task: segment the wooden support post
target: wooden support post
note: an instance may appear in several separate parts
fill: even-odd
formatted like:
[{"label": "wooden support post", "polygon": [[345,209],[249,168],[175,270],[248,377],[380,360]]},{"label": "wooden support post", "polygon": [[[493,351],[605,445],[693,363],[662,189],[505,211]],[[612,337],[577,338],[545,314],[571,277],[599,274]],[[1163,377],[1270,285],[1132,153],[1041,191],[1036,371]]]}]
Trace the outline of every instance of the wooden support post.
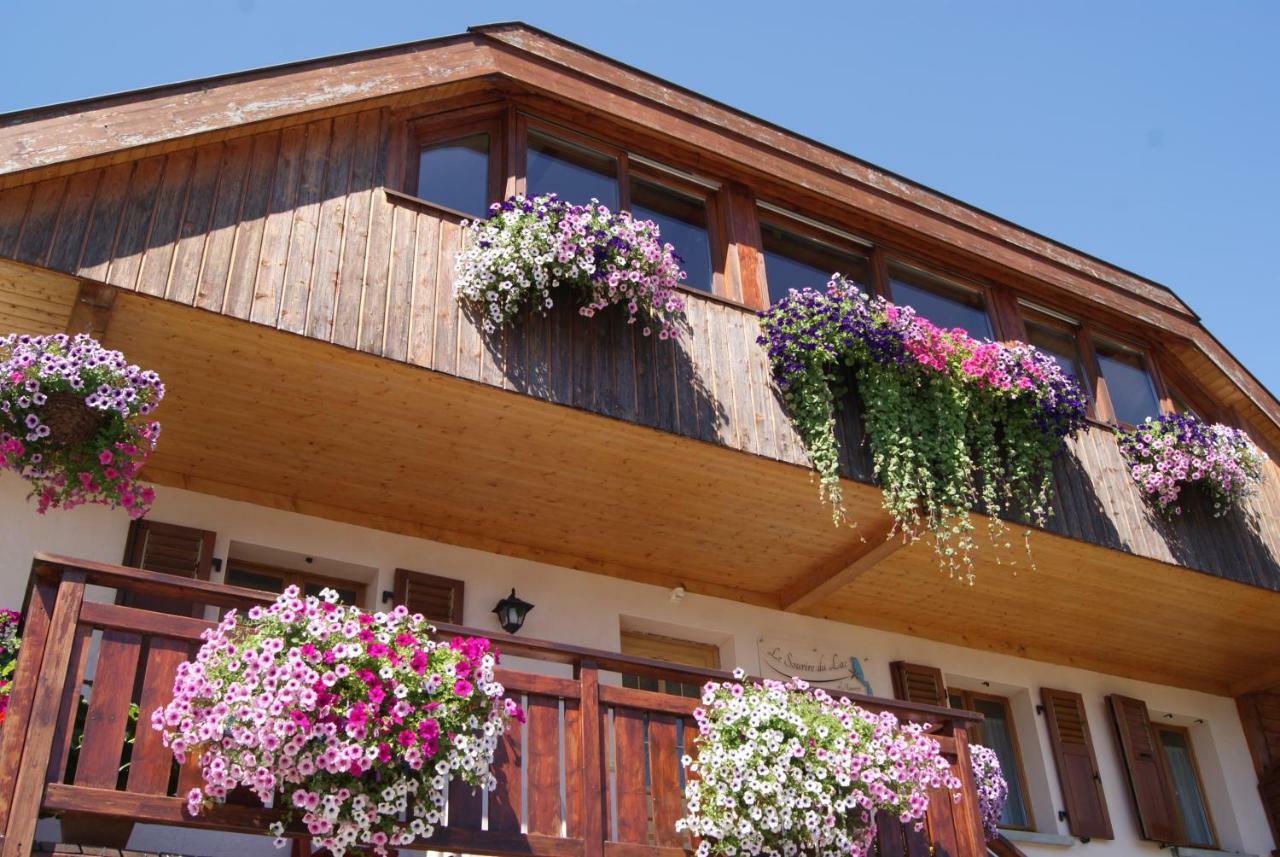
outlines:
[{"label": "wooden support post", "polygon": [[37,685],[49,627],[57,594],[57,587],[54,583],[40,582],[29,588],[22,646],[20,647],[4,724],[0,729],[0,842],[2,844],[15,794],[16,782],[21,763],[27,729],[31,721],[31,707]]},{"label": "wooden support post", "polygon": [[602,737],[602,712],[600,706],[599,672],[594,661],[584,660],[575,670],[581,686],[580,716],[582,736],[582,823],[583,857],[603,857],[605,835],[604,752]]},{"label": "wooden support post", "polygon": [[87,333],[99,340],[105,337],[117,289],[100,283],[82,282],[69,317],[66,332],[71,335],[82,333]]},{"label": "wooden support post", "polygon": [[46,785],[45,779],[74,642],[75,633],[85,589],[84,572],[76,570],[65,571],[58,588],[31,703],[27,726],[20,751],[22,755],[13,784],[3,840],[0,844],[0,857],[28,857],[33,847],[37,818]]}]

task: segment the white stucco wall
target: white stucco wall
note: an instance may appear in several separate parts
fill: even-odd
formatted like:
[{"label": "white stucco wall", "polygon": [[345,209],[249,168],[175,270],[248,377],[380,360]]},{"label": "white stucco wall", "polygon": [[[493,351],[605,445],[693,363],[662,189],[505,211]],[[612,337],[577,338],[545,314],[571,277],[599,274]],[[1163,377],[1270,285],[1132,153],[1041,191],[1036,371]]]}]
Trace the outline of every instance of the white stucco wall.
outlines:
[{"label": "white stucco wall", "polygon": [[[535,604],[522,634],[617,651],[621,625],[704,640],[720,645],[723,665],[761,673],[758,642],[761,638],[794,641],[858,656],[877,695],[892,695],[888,663],[899,659],[941,667],[951,686],[986,689],[1011,696],[1038,831],[1051,834],[1067,833],[1057,814],[1063,806],[1044,721],[1034,710],[1042,685],[1083,693],[1116,839],[1060,847],[1019,842],[1028,855],[1077,854],[1103,855],[1158,854],[1156,846],[1139,840],[1127,783],[1103,701],[1107,693],[1121,693],[1145,700],[1155,718],[1173,714],[1173,721],[1190,727],[1222,849],[1265,856],[1273,847],[1236,708],[1231,699],[1006,656],[690,594],[676,604],[667,589],[337,523],[180,490],[160,488],[152,519],[217,531],[215,556],[226,557],[232,542],[263,546],[371,569],[368,607],[376,609],[381,591],[392,588],[393,569],[403,567],[466,580],[465,623],[478,628],[498,630],[491,607],[514,586],[522,597]],[[0,479],[0,606],[19,607],[33,551],[42,550],[113,563],[121,560],[128,522],[124,514],[89,507],[40,517],[26,501],[23,482],[7,475]],[[244,857],[267,840],[188,841],[188,835],[154,831],[136,833],[130,847],[195,853]]]}]

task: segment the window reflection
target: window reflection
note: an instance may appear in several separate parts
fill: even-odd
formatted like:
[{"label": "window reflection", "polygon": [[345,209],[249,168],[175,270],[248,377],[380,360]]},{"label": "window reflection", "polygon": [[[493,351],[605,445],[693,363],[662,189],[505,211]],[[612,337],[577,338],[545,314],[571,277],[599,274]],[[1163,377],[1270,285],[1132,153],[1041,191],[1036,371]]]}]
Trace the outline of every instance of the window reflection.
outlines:
[{"label": "window reflection", "polygon": [[761,223],[761,234],[769,303],[776,303],[792,289],[822,289],[834,273],[840,273],[869,291],[871,282],[868,260],[864,257],[842,251],[829,245],[783,229],[769,223]]},{"label": "window reflection", "polygon": [[526,186],[529,197],[555,192],[560,199],[570,203],[584,204],[593,198],[615,211],[619,208],[618,164],[616,159],[608,155],[531,130],[527,142]]},{"label": "window reflection", "polygon": [[1100,342],[1096,348],[1100,372],[1106,383],[1107,391],[1116,421],[1123,424],[1139,425],[1147,418],[1160,416],[1159,402],[1153,381],[1141,354],[1115,345]]},{"label": "window reflection", "polygon": [[1028,342],[1040,351],[1053,358],[1063,372],[1077,381],[1083,390],[1087,387],[1078,342],[1074,331],[1053,325],[1027,320],[1026,325]]},{"label": "window reflection", "polygon": [[476,217],[486,216],[489,202],[489,134],[481,133],[424,147],[420,150],[417,195],[421,199]]},{"label": "window reflection", "polygon": [[901,268],[892,268],[890,281],[892,299],[896,304],[913,306],[917,314],[943,329],[960,328],[976,339],[991,339],[993,332],[981,295],[934,278]]},{"label": "window reflection", "polygon": [[663,242],[672,244],[682,261],[682,268],[687,273],[686,286],[710,292],[712,288],[712,262],[707,227],[707,214],[705,200],[689,196],[640,178],[633,178],[631,182],[631,214],[638,219],[651,220],[658,224]]}]

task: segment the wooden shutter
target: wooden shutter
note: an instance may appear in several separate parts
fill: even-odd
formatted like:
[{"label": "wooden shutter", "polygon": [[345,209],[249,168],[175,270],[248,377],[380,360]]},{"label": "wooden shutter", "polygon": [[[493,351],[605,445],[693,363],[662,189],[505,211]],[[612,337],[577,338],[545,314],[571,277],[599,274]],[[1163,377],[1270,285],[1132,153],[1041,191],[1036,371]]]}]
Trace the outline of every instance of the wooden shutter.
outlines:
[{"label": "wooden shutter", "polygon": [[432,621],[460,625],[463,620],[463,601],[464,585],[463,581],[398,568],[395,573],[395,599],[397,604],[403,604],[413,613],[421,613]]},{"label": "wooden shutter", "polygon": [[[147,520],[136,520],[131,523],[123,560],[124,565],[190,579],[209,580],[216,534],[210,531]],[[119,602],[136,608],[181,615],[200,615],[204,610],[190,601],[139,593],[130,593]]]},{"label": "wooden shutter", "polygon": [[937,668],[908,663],[903,661],[895,661],[890,664],[895,698],[908,702],[935,705],[944,707],[948,705],[947,693],[941,670]]},{"label": "wooden shutter", "polygon": [[1113,839],[1113,832],[1082,696],[1074,692],[1042,688],[1041,696],[1048,729],[1066,809],[1068,827],[1071,834],[1083,838]]},{"label": "wooden shutter", "polygon": [[1180,828],[1175,801],[1146,705],[1142,700],[1113,694],[1107,697],[1134,799],[1143,838],[1163,844],[1172,844],[1181,841]]}]

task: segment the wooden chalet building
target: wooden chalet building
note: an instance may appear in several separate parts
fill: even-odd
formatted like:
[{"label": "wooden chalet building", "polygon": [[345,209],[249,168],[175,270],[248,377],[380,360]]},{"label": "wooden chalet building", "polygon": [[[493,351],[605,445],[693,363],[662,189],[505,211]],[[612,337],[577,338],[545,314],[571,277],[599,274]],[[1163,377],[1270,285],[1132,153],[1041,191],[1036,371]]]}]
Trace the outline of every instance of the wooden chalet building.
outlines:
[{"label": "wooden chalet building", "polygon": [[[403,601],[443,622],[496,634],[512,657],[507,678],[532,715],[500,752],[500,789],[482,802],[459,795],[431,850],[546,857],[677,857],[688,844],[669,824],[680,812],[678,760],[692,701],[682,698],[708,674],[740,665],[757,676],[799,672],[936,725],[961,772],[970,739],[998,749],[1012,784],[1001,855],[1272,854],[1280,828],[1280,476],[1273,465],[1246,509],[1219,519],[1195,504],[1171,524],[1151,514],[1125,470],[1112,426],[1180,408],[1246,429],[1273,458],[1280,449],[1280,404],[1168,289],[863,162],[520,23],[477,27],[461,35],[0,116],[0,332],[88,331],[166,380],[162,440],[144,474],[159,491],[151,516],[139,523],[98,507],[38,516],[17,476],[0,477],[0,606],[26,609],[26,645],[0,748],[0,857],[86,842],[123,827],[132,850],[224,857],[273,854],[261,807],[229,805],[218,816],[186,817],[165,749],[148,729],[127,743],[129,703],[154,709],[208,617],[291,584],[330,586],[371,611]],[[1056,517],[1031,537],[1037,568],[999,566],[979,551],[976,586],[938,572],[930,547],[863,538],[888,528],[854,410],[842,416],[844,495],[859,529],[833,527],[771,382],[756,313],[791,286],[820,285],[832,269],[975,335],[1029,341],[1069,362],[1091,391],[1091,427],[1072,442],[1056,473]],[[583,319],[567,307],[487,336],[457,307],[451,287],[463,220],[520,191],[600,200],[656,218],[687,260],[689,333],[676,343],[641,337],[620,315]],[[937,799],[925,834],[882,829],[880,854],[982,855],[970,777],[960,805]],[[514,639],[499,634],[492,606],[512,589],[536,606]]]}]

